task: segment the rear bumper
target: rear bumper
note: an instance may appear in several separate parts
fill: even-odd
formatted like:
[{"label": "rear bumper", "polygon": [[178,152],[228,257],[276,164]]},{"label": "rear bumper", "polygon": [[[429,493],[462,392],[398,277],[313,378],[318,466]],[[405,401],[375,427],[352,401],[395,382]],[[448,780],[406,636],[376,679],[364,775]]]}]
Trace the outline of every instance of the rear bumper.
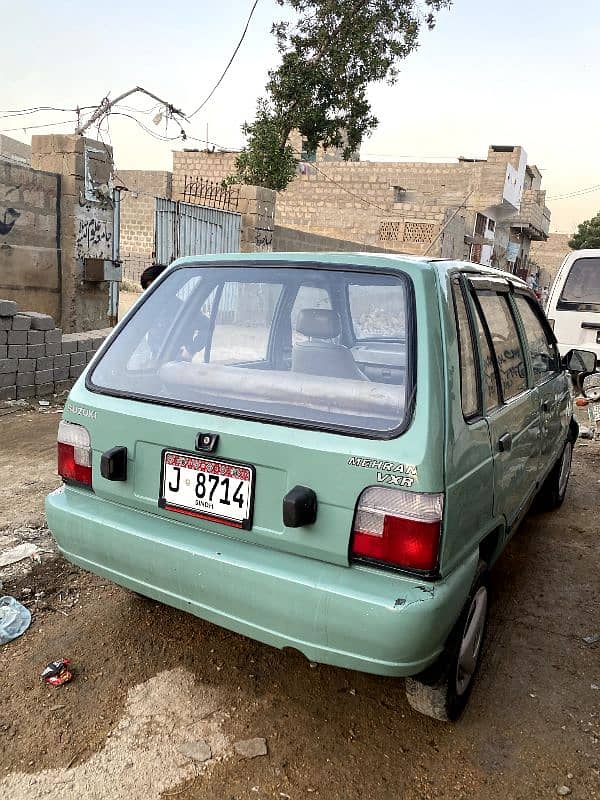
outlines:
[{"label": "rear bumper", "polygon": [[364,567],[344,567],[257,546],[187,526],[103,500],[85,491],[67,487],[50,494],[45,502],[49,525],[64,556],[75,564],[133,590],[254,639],[279,648],[292,647],[302,652],[310,660],[382,675],[403,676],[419,673],[437,658],[467,596],[477,564],[476,554],[444,580],[428,583]]}]

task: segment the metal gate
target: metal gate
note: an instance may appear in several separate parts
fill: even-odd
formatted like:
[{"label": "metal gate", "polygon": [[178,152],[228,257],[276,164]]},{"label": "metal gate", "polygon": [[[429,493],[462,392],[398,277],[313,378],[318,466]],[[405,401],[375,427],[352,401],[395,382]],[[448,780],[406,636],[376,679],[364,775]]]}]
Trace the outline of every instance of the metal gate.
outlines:
[{"label": "metal gate", "polygon": [[155,255],[157,263],[169,264],[178,257],[183,256],[236,252],[240,252],[241,224],[241,214],[214,208],[160,198],[155,199]]}]

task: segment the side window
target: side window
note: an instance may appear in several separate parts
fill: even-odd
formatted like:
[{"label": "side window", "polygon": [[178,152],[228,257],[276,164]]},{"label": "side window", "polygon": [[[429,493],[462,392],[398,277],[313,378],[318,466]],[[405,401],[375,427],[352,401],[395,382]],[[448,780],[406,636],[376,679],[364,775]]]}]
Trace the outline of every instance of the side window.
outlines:
[{"label": "side window", "polygon": [[483,388],[485,407],[488,412],[496,408],[500,405],[500,401],[496,376],[494,359],[482,321],[478,309],[476,315],[476,325],[479,342],[479,348],[482,356],[484,385]]},{"label": "side window", "polygon": [[394,338],[398,335],[398,331],[404,330],[406,325],[406,293],[404,287],[396,282],[388,285],[379,285],[349,284],[348,289],[348,295],[352,325],[357,340]]},{"label": "side window", "polygon": [[477,292],[478,297],[492,340],[492,344],[498,365],[503,396],[504,400],[508,400],[523,391],[527,388],[527,382],[524,355],[521,346],[515,322],[506,295],[488,291]]},{"label": "side window", "polygon": [[479,408],[477,385],[477,362],[469,322],[468,313],[463,294],[458,284],[453,284],[453,290],[459,347],[461,390],[461,401],[463,414],[466,420],[478,414]]},{"label": "side window", "polygon": [[542,383],[559,369],[559,358],[555,345],[547,337],[542,324],[528,299],[522,295],[515,295],[515,302],[522,321],[531,356],[535,385]]},{"label": "side window", "polygon": [[[277,303],[283,287],[277,284],[226,282],[220,295],[210,349],[210,363],[227,365],[248,362],[266,361],[271,325]],[[196,318],[196,325],[199,329],[194,334],[187,348],[193,361],[206,361],[204,351],[205,343],[208,337],[209,319],[206,313]],[[211,306],[209,314],[213,315],[214,311]]]}]

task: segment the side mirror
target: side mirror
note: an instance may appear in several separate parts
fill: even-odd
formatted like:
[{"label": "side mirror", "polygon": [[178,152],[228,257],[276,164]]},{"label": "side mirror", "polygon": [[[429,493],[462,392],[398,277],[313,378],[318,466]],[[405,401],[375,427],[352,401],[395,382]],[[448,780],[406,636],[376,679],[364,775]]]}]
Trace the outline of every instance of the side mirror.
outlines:
[{"label": "side mirror", "polygon": [[565,369],[572,373],[591,373],[596,371],[597,361],[597,357],[595,353],[591,351],[576,349],[571,349],[564,357],[562,363]]}]

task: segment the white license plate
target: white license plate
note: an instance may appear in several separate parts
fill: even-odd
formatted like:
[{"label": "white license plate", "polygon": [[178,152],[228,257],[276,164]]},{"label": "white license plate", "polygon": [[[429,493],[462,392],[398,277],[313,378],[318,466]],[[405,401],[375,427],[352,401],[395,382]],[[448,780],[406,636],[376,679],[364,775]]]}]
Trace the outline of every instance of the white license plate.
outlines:
[{"label": "white license plate", "polygon": [[174,451],[163,451],[161,494],[158,505],[167,510],[216,521],[235,527],[249,530],[252,525],[252,518],[254,479],[254,467],[232,463]]}]

